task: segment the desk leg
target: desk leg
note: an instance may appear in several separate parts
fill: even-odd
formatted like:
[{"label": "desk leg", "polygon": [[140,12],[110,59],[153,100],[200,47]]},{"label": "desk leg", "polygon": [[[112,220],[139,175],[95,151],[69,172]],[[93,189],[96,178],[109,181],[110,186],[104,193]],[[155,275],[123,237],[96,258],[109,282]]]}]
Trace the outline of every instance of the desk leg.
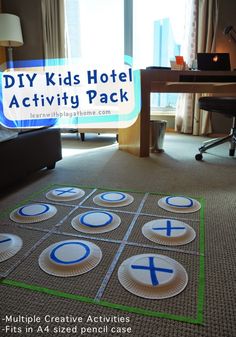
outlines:
[{"label": "desk leg", "polygon": [[141,111],[137,119],[134,124],[127,128],[119,129],[119,149],[140,157],[149,157],[150,125],[150,90],[147,79],[146,79],[141,72],[141,99],[142,97],[141,106]]}]

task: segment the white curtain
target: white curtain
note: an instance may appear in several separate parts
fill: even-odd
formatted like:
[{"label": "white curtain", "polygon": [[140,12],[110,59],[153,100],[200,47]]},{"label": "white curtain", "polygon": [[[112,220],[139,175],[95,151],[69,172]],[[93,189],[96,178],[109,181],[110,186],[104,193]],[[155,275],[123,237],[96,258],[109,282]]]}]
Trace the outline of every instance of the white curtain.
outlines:
[{"label": "white curtain", "polygon": [[[198,29],[197,52],[215,52],[216,33],[218,20],[218,0],[199,0],[198,11]],[[195,94],[194,114],[193,133],[195,135],[206,135],[212,132],[211,121],[211,116],[210,112],[205,111],[198,108],[198,100],[201,94]],[[208,93],[204,95],[209,95]]]},{"label": "white curtain", "polygon": [[[187,64],[191,66],[195,58],[196,52],[196,39],[197,27],[196,29],[197,23],[197,0],[189,0],[186,5],[185,24],[185,36],[183,44],[181,49],[183,53],[184,58]],[[178,132],[187,133],[192,133],[193,127],[193,123],[194,95],[192,94],[180,94],[177,102],[176,111],[175,128]]]},{"label": "white curtain", "polygon": [[41,0],[42,15],[43,31],[44,55],[45,59],[56,58],[66,58],[66,44],[65,33],[66,35],[65,23],[64,0]]}]

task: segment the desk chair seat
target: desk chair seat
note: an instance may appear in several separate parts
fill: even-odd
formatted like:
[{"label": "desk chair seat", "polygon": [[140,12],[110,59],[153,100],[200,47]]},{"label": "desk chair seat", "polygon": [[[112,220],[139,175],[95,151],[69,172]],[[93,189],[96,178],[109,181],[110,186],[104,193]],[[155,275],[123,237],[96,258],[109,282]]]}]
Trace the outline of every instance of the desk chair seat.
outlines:
[{"label": "desk chair seat", "polygon": [[220,113],[228,117],[231,117],[233,120],[231,131],[229,135],[223,138],[219,138],[212,140],[207,141],[203,143],[203,144],[199,149],[200,154],[196,154],[195,159],[200,161],[203,158],[202,153],[206,152],[209,149],[229,141],[230,144],[229,153],[230,156],[234,156],[235,152],[236,140],[236,97],[201,97],[199,100],[199,108],[208,111],[215,113],[215,112]]}]

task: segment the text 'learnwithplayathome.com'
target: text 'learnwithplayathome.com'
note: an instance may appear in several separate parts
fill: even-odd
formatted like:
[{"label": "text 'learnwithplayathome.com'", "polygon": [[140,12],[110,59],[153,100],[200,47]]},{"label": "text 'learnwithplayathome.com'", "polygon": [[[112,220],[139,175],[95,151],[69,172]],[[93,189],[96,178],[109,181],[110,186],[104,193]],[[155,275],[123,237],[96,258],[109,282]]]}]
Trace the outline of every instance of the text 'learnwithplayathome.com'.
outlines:
[{"label": "text 'learnwithplayathome.com'", "polygon": [[35,126],[47,126],[57,124],[61,126],[65,123],[69,125],[79,125],[84,127],[99,126],[100,123],[105,124],[109,127],[126,127],[130,125],[135,121],[140,110],[140,78],[139,71],[134,71],[130,66],[126,65],[119,67],[102,67],[101,69],[86,66],[80,67],[64,65],[53,65],[36,67],[8,69],[1,73],[0,90],[0,103],[3,113],[0,122],[7,127],[17,127],[19,123],[26,127],[30,127],[32,123],[28,122],[33,120]]}]

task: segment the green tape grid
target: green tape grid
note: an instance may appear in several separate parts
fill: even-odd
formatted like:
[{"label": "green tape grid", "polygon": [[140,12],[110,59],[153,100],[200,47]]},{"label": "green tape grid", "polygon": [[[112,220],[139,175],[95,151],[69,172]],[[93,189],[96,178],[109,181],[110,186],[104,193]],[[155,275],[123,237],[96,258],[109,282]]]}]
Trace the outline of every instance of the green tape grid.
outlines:
[{"label": "green tape grid", "polygon": [[[199,280],[198,284],[197,307],[197,319],[194,318],[176,315],[147,310],[140,308],[126,306],[112,303],[104,301],[95,301],[94,299],[72,294],[61,292],[54,290],[42,287],[27,284],[16,281],[10,280],[0,280],[1,284],[18,287],[26,289],[49,294],[54,296],[77,300],[88,303],[99,304],[99,305],[116,309],[124,310],[132,313],[136,313],[148,316],[165,318],[196,324],[203,324],[204,294],[204,285],[205,281],[204,266],[204,250],[205,252],[204,243],[204,211],[205,205],[204,198],[200,197],[194,197],[198,199],[201,205],[200,214],[200,238],[199,247],[200,251],[199,262]],[[95,189],[95,187],[84,186],[80,186],[72,184],[63,184],[50,184],[45,188],[39,191],[34,193],[27,199],[20,203],[10,210],[16,209],[14,208],[19,206],[29,201],[34,197],[56,186],[73,186],[81,188]],[[143,191],[139,191],[125,190],[122,189],[123,192],[144,193]],[[156,195],[165,195],[167,194],[161,193],[150,192],[149,194]],[[109,190],[105,187],[98,187],[97,190]],[[4,214],[10,211],[9,210],[3,211]],[[110,190],[116,191],[118,189],[109,189]]]},{"label": "green tape grid", "polygon": [[49,184],[48,186],[44,188],[39,191],[33,193],[26,199],[14,205],[14,207],[9,207],[11,208],[6,209],[0,213],[0,219],[5,216],[7,215],[15,209],[19,207],[24,205],[24,204],[29,202],[34,198],[40,194],[48,190],[49,188],[54,186],[56,184]]},{"label": "green tape grid", "polygon": [[[155,195],[166,196],[168,196],[166,195],[174,197],[175,196],[181,196],[183,195],[178,195],[170,193],[165,193],[157,192],[159,193],[153,192],[148,193],[151,195]],[[189,198],[193,198],[197,200],[201,203],[201,199],[202,201],[203,199],[202,197],[198,197],[190,195],[188,195]]]},{"label": "green tape grid", "polygon": [[62,292],[55,290],[35,285],[25,284],[27,283],[20,282],[13,280],[6,279],[0,281],[0,284],[8,286],[16,287],[21,288],[32,291],[41,293],[45,293],[52,296],[83,302],[98,305],[109,308],[121,310],[128,312],[137,314],[141,314],[147,316],[163,318],[171,319],[179,321],[191,323],[196,324],[201,323],[196,319],[188,317],[171,314],[153,311],[140,308],[132,307],[119,304],[116,304],[109,302],[101,300],[102,301],[95,301],[94,299],[74,294]]},{"label": "green tape grid", "polygon": [[[64,184],[59,183],[61,184],[53,184],[53,186],[63,186],[65,187],[69,186],[73,186],[78,188],[91,189],[102,190],[117,191],[121,189],[117,188],[119,189],[109,188],[109,189],[106,187],[97,187],[85,186],[81,186],[74,184],[68,184],[62,183]],[[135,191],[127,189],[123,189],[120,191],[125,192],[127,192],[141,194],[147,193],[148,192],[140,191]],[[160,193],[155,193],[158,194]]]},{"label": "green tape grid", "polygon": [[199,274],[198,293],[197,312],[197,316],[200,323],[203,323],[203,318],[204,302],[204,298],[205,278],[205,262],[204,258],[205,246],[205,230],[204,225],[205,205],[205,200],[201,197],[200,204],[201,202],[200,217],[200,231],[199,236],[200,234],[199,243],[200,256],[199,259]]},{"label": "green tape grid", "polygon": [[[12,212],[15,209],[25,204],[30,202],[39,195],[42,194],[42,193],[54,188],[54,187],[61,186],[68,186],[79,187],[78,185],[72,184],[57,184],[53,183],[48,185],[46,186],[48,187],[43,188],[40,190],[31,194],[29,197],[20,202],[16,204],[12,207],[10,207],[1,212],[0,213],[0,219]],[[90,187],[82,187],[86,189],[93,189]]]}]

